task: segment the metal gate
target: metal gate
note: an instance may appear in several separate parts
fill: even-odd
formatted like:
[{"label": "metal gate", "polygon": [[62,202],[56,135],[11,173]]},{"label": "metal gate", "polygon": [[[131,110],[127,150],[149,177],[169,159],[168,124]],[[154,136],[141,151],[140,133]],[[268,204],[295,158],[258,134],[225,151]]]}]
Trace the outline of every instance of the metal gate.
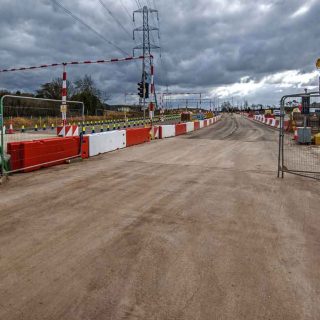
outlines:
[{"label": "metal gate", "polygon": [[[61,117],[61,100],[46,99],[22,96],[8,95],[4,95],[0,101],[0,128],[1,132],[0,149],[1,175],[5,175],[9,173],[21,171],[30,171],[37,168],[48,166],[81,156],[81,150],[84,113],[84,106],[83,102],[77,101],[68,101],[67,118],[67,126],[63,127]],[[59,132],[60,128],[63,136],[68,135],[75,138],[64,139],[59,136]],[[48,150],[48,154],[43,156],[44,150]],[[70,150],[73,149],[69,153],[62,150]],[[67,129],[63,129],[68,127],[68,134],[66,134]]]},{"label": "metal gate", "polygon": [[[278,154],[278,177],[284,178],[284,173],[288,173],[320,180],[320,147],[319,143],[320,135],[320,125],[319,114],[315,113],[309,113],[313,106],[320,107],[320,103],[316,102],[320,97],[319,92],[310,92],[283,96],[280,103],[281,110],[280,115],[279,147]],[[298,111],[299,101],[296,99],[302,101],[300,108],[302,112],[294,112],[294,110]]]}]

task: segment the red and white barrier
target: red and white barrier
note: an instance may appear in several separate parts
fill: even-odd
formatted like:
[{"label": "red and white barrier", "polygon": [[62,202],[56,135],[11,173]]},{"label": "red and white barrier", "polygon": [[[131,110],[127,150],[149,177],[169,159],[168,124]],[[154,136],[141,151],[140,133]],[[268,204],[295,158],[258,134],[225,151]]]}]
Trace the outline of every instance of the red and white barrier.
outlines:
[{"label": "red and white barrier", "polygon": [[68,137],[73,136],[79,136],[79,127],[76,125],[66,125],[68,126],[63,126],[57,127],[57,136],[64,136]]},{"label": "red and white barrier", "polygon": [[[145,59],[145,57],[143,56],[138,56],[134,57],[132,56],[128,56],[130,57],[120,58],[114,58],[106,60],[104,59],[97,60],[93,61],[93,60],[78,61],[74,61],[59,63],[46,64],[35,66],[22,67],[18,68],[4,69],[0,70],[0,73],[9,72],[24,71],[29,70],[42,69],[52,67],[64,66],[69,65],[79,65],[96,64],[113,63],[120,62],[124,62],[132,60]],[[151,57],[153,58],[152,54]]]},{"label": "red and white barrier", "polygon": [[200,128],[200,129],[204,127],[204,120],[199,120]]},{"label": "red and white barrier", "polygon": [[[265,118],[265,116],[263,115],[255,115],[253,118],[253,120],[263,123],[271,127],[278,128],[280,128],[280,121],[274,118]],[[287,129],[289,125],[289,121],[286,120],[284,123],[285,130],[287,130]]]},{"label": "red and white barrier", "polygon": [[[151,128],[133,128],[125,130],[117,130],[86,135],[82,139],[82,148],[79,153],[79,126],[65,126],[57,128],[57,135],[63,134],[64,138],[55,138],[22,142],[26,152],[21,158],[21,142],[8,144],[8,153],[11,154],[11,165],[14,170],[26,169],[23,171],[29,171],[57,164],[64,163],[66,158],[77,157],[87,158],[130,146],[150,141],[152,134],[156,138],[167,138],[187,133],[200,128],[200,124],[204,125],[204,120],[170,125],[154,126]],[[214,123],[222,117],[218,116],[213,119],[205,119],[208,125]],[[41,152],[38,150],[41,145]],[[29,145],[31,146],[28,150]]]}]

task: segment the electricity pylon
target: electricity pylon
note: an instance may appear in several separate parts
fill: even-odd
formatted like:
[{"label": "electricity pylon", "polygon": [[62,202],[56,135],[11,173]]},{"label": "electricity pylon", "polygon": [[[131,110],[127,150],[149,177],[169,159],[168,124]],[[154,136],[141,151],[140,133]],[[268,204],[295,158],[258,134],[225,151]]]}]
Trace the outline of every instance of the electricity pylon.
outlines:
[{"label": "electricity pylon", "polygon": [[[152,56],[151,49],[159,49],[160,47],[150,42],[151,31],[158,31],[158,38],[160,37],[159,32],[159,28],[149,25],[149,15],[155,13],[157,17],[157,21],[159,20],[158,11],[144,6],[144,7],[133,12],[133,22],[135,22],[135,14],[137,13],[142,14],[142,26],[138,27],[133,30],[133,38],[135,41],[135,32],[142,32],[142,44],[139,45],[133,48],[133,55],[135,55],[135,50],[142,50],[143,59],[142,60],[142,72],[141,81],[143,84],[143,89],[146,88],[146,83],[150,83],[149,78],[150,80],[152,65]],[[144,89],[143,96],[143,109],[145,115],[146,104],[146,100],[145,89]],[[154,91],[155,102],[157,106],[155,91]]]}]

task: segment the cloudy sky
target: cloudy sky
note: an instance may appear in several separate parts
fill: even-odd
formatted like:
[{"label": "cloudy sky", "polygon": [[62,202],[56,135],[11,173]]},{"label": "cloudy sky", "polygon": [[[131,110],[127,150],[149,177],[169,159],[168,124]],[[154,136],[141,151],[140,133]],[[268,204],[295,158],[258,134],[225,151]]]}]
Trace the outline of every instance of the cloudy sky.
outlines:
[{"label": "cloudy sky", "polygon": [[[169,0],[59,0],[59,2],[75,16],[99,33],[99,35],[70,16],[51,0],[0,0],[1,7],[0,14],[0,68],[16,67],[77,60],[105,59],[132,55],[132,48],[139,43],[140,37],[133,41],[132,36],[133,23],[131,17],[133,11],[144,5],[152,6],[159,10],[160,42],[162,49],[161,60],[159,50],[154,52],[157,91],[165,90],[167,85],[170,91],[201,92],[208,98],[219,98],[220,102],[233,97],[235,103],[242,103],[246,98],[250,103],[277,104],[281,96],[287,93],[300,92],[305,88],[313,89],[317,87],[319,73],[315,68],[315,61],[320,55],[320,38],[319,25],[320,1],[314,0]],[[141,62],[127,62],[121,64],[73,66],[68,68],[68,76],[70,80],[75,80],[85,74],[91,75],[101,89],[111,94],[113,103],[124,101],[124,92],[136,92],[137,84],[141,76]],[[29,91],[35,90],[43,83],[61,75],[61,68],[15,73],[0,73],[0,88]],[[154,41],[159,44],[158,35],[154,33]],[[150,24],[157,25],[156,19],[151,19]],[[141,21],[137,15],[136,26],[140,25]]]}]

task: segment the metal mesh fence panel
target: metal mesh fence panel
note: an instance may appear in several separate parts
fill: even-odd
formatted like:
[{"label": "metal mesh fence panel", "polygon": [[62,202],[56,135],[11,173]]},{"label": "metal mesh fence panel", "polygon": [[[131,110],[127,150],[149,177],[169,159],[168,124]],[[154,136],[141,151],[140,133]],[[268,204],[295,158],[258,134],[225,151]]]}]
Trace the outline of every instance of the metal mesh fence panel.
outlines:
[{"label": "metal mesh fence panel", "polygon": [[[71,129],[69,135],[75,137],[75,139],[63,140],[59,137],[59,129],[62,125],[60,107],[61,101],[57,100],[36,98],[32,97],[6,95],[1,98],[1,136],[0,145],[2,174],[17,171],[27,171],[28,168],[38,168],[40,164],[47,165],[78,156],[82,153],[80,149],[81,141],[79,135],[82,131],[81,125],[83,120],[84,107],[82,102],[72,101],[68,101],[67,123]],[[43,140],[41,145],[35,142]],[[42,156],[47,152],[48,156]],[[68,148],[73,151],[68,152]]]},{"label": "metal mesh fence panel", "polygon": [[[279,147],[278,176],[284,177],[284,173],[289,173],[303,176],[315,179],[320,180],[320,146],[319,142],[320,128],[319,116],[316,111],[319,104],[319,93],[311,93],[309,94],[301,94],[286,96],[281,101],[281,119],[280,124]],[[311,98],[307,110],[302,110],[297,101],[306,97]],[[294,102],[298,105],[291,106]]]}]

